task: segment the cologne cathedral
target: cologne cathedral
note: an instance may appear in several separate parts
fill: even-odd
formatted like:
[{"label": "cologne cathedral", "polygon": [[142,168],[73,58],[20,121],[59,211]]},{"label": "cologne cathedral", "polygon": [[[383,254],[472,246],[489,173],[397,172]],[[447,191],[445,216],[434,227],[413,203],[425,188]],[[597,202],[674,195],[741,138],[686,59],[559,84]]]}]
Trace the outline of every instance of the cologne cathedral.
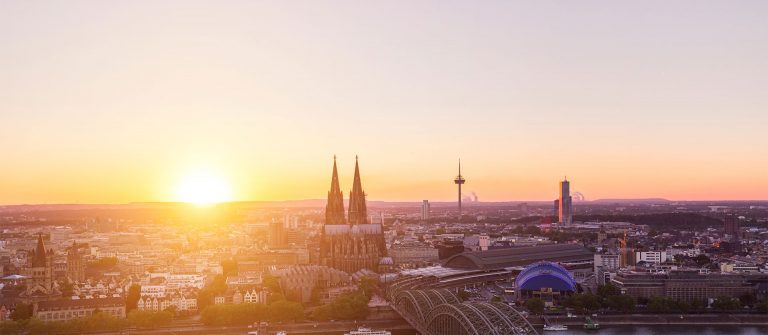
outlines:
[{"label": "cologne cathedral", "polygon": [[348,214],[345,218],[343,195],[340,188],[335,157],[334,159],[332,179],[325,212],[325,223],[323,228],[320,249],[320,258],[321,264],[350,273],[354,273],[363,269],[377,271],[381,258],[386,256],[386,247],[384,239],[382,223],[374,224],[368,222],[368,217],[365,194],[362,188],[357,158],[355,168],[353,184],[349,199]]}]

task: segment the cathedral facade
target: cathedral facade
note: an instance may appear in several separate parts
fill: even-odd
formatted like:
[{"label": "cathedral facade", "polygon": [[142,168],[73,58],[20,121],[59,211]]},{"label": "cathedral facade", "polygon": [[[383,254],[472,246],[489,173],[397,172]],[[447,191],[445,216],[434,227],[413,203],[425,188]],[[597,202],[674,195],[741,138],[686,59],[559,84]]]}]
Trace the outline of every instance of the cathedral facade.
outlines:
[{"label": "cathedral facade", "polygon": [[358,162],[356,161],[352,191],[350,192],[348,213],[345,217],[343,196],[339,184],[336,162],[334,156],[334,161],[331,184],[325,214],[325,222],[322,232],[320,247],[320,263],[327,266],[350,273],[354,273],[363,269],[377,271],[381,258],[387,255],[382,225],[369,223],[365,195],[362,188]]}]

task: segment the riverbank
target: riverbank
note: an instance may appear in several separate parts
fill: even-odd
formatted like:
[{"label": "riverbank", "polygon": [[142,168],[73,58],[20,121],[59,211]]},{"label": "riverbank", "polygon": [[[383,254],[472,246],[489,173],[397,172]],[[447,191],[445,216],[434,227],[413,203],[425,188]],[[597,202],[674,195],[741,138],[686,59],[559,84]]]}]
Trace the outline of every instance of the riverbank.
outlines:
[{"label": "riverbank", "polygon": [[[601,315],[593,318],[601,327],[644,326],[658,326],[662,325],[677,326],[751,326],[768,327],[768,315],[742,314],[709,314],[665,315],[632,314],[634,315]],[[393,319],[389,320],[369,320],[364,322],[344,321],[271,325],[268,330],[269,335],[281,330],[293,335],[315,335],[340,334],[364,325],[377,329],[384,329],[392,331],[393,335],[409,335],[416,334],[415,330],[402,319]],[[128,334],[141,335],[167,335],[171,334],[180,335],[225,334],[245,334],[252,329],[240,326],[232,327],[208,327],[197,323],[151,330],[133,330],[126,332],[90,333],[94,335],[124,335]],[[562,316],[547,316],[550,323],[567,325],[573,329],[581,329],[584,322],[584,317],[569,318]],[[543,326],[543,319],[536,317],[532,317],[528,320],[539,329]]]},{"label": "riverbank", "polygon": [[[630,315],[601,315],[591,318],[602,326],[615,325],[746,325],[763,326],[768,325],[768,315],[748,314],[666,314],[660,315],[638,314]],[[548,316],[549,323],[561,324],[572,326],[582,326],[584,322],[584,317],[571,318],[559,316],[552,317]],[[533,324],[539,326],[543,325],[543,319],[539,318],[530,318],[529,321]]]}]

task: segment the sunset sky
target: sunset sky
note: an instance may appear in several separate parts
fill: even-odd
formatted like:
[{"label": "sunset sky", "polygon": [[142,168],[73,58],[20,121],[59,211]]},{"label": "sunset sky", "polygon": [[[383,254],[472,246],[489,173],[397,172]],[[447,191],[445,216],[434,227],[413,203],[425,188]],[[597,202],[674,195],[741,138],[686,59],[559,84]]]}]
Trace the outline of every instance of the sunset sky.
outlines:
[{"label": "sunset sky", "polygon": [[557,198],[557,182],[567,175],[573,190],[583,192],[588,199],[658,197],[673,199],[768,199],[768,1],[276,1],[0,1],[0,204],[39,203],[115,203],[183,200],[176,194],[183,177],[202,171],[231,186],[231,200],[323,199],[329,187],[333,155],[337,155],[343,190],[348,194],[357,153],[368,200],[454,201],[456,164],[461,157],[467,192],[476,192],[481,201],[546,200]]}]

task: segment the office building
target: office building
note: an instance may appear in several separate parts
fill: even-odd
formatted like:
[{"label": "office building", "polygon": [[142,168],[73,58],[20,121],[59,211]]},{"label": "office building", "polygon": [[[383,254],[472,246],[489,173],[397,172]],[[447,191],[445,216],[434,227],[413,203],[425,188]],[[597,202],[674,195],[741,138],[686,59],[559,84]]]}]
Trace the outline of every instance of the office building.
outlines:
[{"label": "office building", "polygon": [[558,213],[559,223],[564,225],[568,225],[572,224],[572,198],[570,195],[570,185],[569,180],[565,179],[560,182],[560,196],[558,200],[558,206],[559,204]]},{"label": "office building", "polygon": [[430,204],[428,200],[423,200],[422,206],[421,209],[421,220],[425,221],[429,220],[430,214]]},{"label": "office building", "polygon": [[682,301],[703,301],[724,296],[733,298],[737,298],[743,295],[752,295],[754,291],[753,285],[748,282],[743,275],[731,274],[700,273],[696,270],[679,270],[660,273],[621,271],[612,279],[612,283],[619,288],[622,292],[635,298],[650,298],[660,296]]}]

